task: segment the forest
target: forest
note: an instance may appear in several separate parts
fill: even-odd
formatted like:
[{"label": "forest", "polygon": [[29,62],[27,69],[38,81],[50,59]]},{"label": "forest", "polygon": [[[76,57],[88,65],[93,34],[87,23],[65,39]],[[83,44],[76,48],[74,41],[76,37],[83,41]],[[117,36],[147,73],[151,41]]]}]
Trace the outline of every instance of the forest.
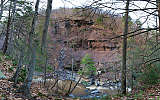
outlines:
[{"label": "forest", "polygon": [[0,0],[0,79],[0,100],[160,100],[160,18],[160,0]]}]

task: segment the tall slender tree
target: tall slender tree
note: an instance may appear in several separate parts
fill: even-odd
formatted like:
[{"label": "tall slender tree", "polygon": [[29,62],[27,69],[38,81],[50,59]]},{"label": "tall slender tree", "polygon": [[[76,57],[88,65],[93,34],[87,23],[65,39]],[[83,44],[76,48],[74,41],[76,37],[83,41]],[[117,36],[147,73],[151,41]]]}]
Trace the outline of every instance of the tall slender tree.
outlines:
[{"label": "tall slender tree", "polygon": [[11,55],[11,51],[13,51],[14,47],[13,48],[14,42],[13,44],[14,40],[13,42],[14,38],[13,36],[14,32],[14,28],[15,24],[16,14],[15,15],[17,6],[17,0],[14,0],[13,3],[12,13],[11,18],[11,23],[9,33],[9,38],[8,42],[7,51],[6,50],[7,54]]},{"label": "tall slender tree", "polygon": [[42,53],[44,53],[46,47],[46,43],[48,30],[50,18],[52,7],[52,1],[54,0],[48,0],[46,12],[45,22],[43,32],[42,40],[41,49]]},{"label": "tall slender tree", "polygon": [[122,94],[126,94],[126,63],[127,49],[127,41],[128,27],[128,21],[129,7],[129,0],[127,0],[126,5],[125,20],[124,31],[123,36],[124,34],[123,39],[123,48],[122,53],[123,51],[122,65],[122,72],[121,79],[122,83],[121,81],[121,86]]},{"label": "tall slender tree", "polygon": [[29,33],[29,49],[31,52],[31,56],[30,63],[28,67],[29,67],[29,71],[27,75],[27,78],[23,85],[20,89],[24,89],[23,90],[19,90],[23,92],[24,92],[25,95],[29,97],[30,97],[30,88],[32,81],[32,79],[34,71],[36,57],[35,52],[35,46],[34,48],[35,44],[34,46],[32,42],[33,40],[33,36],[35,32],[36,23],[38,18],[38,12],[40,0],[37,0],[36,3],[35,7],[35,11],[34,16],[32,22],[31,31]]},{"label": "tall slender tree", "polygon": [[[16,9],[17,0],[13,0],[15,1],[10,1],[9,13],[8,17],[9,16],[8,18],[7,27],[5,38],[5,40],[3,46],[3,53],[5,54],[8,48],[9,40],[10,32],[10,28],[12,23],[12,19],[13,20],[15,16],[14,17]],[[12,9],[12,13],[11,11]],[[13,3],[14,4],[12,4],[12,3]],[[13,5],[13,8],[12,6]]]},{"label": "tall slender tree", "polygon": [[5,35],[5,40],[3,45],[3,49],[2,47],[3,50],[4,55],[5,54],[7,50],[8,46],[9,34],[10,27],[11,21],[11,14],[12,2],[10,1],[9,11],[8,16],[7,29]]},{"label": "tall slender tree", "polygon": [[21,48],[21,52],[19,60],[18,65],[16,69],[16,71],[13,76],[13,77],[9,80],[14,81],[14,85],[12,86],[16,86],[18,81],[18,77],[22,66],[24,54],[24,50],[22,49]]},{"label": "tall slender tree", "polygon": [[4,5],[4,1],[6,0],[1,0],[0,9],[0,20],[1,20],[3,13]]},{"label": "tall slender tree", "polygon": [[[158,36],[160,33],[160,0],[156,0],[157,7],[158,13],[158,19],[159,23],[158,21],[159,25],[159,32],[157,32],[156,37],[156,41],[158,44]],[[157,17],[156,16],[156,21],[157,21]],[[157,23],[157,22],[156,22],[156,23]]]}]

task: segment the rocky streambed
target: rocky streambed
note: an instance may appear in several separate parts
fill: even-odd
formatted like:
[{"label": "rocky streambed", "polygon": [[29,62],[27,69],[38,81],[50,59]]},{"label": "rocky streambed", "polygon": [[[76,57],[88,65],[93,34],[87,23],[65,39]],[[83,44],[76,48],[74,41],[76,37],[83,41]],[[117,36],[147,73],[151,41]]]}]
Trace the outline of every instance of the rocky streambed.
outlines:
[{"label": "rocky streambed", "polygon": [[[121,85],[120,81],[112,82],[114,81],[109,81],[101,82],[95,81],[95,84],[91,84],[90,79],[88,78],[83,78],[81,77],[81,80],[80,78],[80,76],[75,73],[70,73],[72,72],[69,71],[65,72],[65,75],[61,75],[64,74],[64,72],[62,73],[59,72],[58,82],[58,86],[60,89],[59,88],[58,92],[63,94],[64,92],[68,92],[69,89],[73,89],[75,86],[75,89],[68,95],[72,98],[79,98],[83,99],[96,98],[101,98],[108,95],[114,95],[119,93]],[[46,84],[48,84],[48,86],[55,83],[57,80],[55,76],[55,75],[48,77],[46,81]],[[35,77],[33,80],[33,82],[44,82],[44,78],[42,77]],[[130,87],[129,89],[128,87],[128,91],[131,91]],[[57,88],[55,85],[55,89]],[[77,83],[78,81],[79,81],[79,83]],[[49,91],[52,92],[52,90]],[[98,82],[98,87],[97,85]],[[78,80],[80,79],[80,80],[81,81]]]}]

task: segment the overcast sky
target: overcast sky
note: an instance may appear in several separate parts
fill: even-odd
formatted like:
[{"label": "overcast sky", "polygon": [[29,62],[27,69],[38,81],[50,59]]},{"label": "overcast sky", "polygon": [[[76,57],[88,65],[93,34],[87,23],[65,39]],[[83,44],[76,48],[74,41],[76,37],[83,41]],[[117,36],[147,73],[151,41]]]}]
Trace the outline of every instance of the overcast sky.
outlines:
[{"label": "overcast sky", "polygon": [[[60,7],[65,7],[70,8],[83,5],[85,3],[91,0],[53,0],[53,9],[56,9]],[[40,6],[43,7],[45,7],[47,3],[47,0],[40,0],[41,2]],[[35,0],[28,0],[34,2],[35,4],[36,0]]]},{"label": "overcast sky", "polygon": [[[53,0],[53,9],[57,9],[61,7],[71,8],[81,6],[88,4],[89,4],[94,0]],[[136,2],[132,2],[130,5],[130,8],[136,8],[138,7],[134,6],[134,4],[140,7],[141,9],[145,7],[147,8],[151,8],[151,7],[153,8],[156,7],[152,4],[147,4],[147,2],[137,1]],[[142,22],[144,22],[146,18],[147,14],[143,12],[137,11],[136,12],[130,13],[130,17],[131,16],[133,20],[135,20],[141,17],[143,17],[139,20]],[[149,16],[151,17],[148,17],[148,20],[146,24],[144,24],[144,28],[145,26],[146,28],[148,23],[150,27],[154,25],[155,25],[155,18],[154,20],[153,16]],[[47,0],[41,0],[40,7],[40,8],[44,8],[45,9],[47,4]],[[119,4],[118,4],[114,6],[113,7],[117,8],[115,7],[121,8],[125,8],[125,4],[123,3]],[[116,0],[100,0],[103,2],[109,2],[114,1]],[[124,11],[114,11],[117,13],[121,13]],[[36,0],[35,0],[28,0],[34,2],[35,4]]]}]

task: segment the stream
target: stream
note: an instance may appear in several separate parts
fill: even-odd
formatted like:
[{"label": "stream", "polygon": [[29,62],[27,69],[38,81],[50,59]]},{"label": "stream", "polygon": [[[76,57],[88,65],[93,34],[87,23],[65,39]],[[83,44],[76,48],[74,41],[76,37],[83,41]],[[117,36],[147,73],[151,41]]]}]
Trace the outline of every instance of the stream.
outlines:
[{"label": "stream", "polygon": [[[100,82],[102,81],[98,82],[96,80],[94,85],[93,83],[91,86],[90,80],[89,78],[85,79],[87,78],[81,78],[81,80],[73,92],[70,94],[68,95],[72,98],[88,99],[91,98],[101,98],[108,95],[115,95],[119,93],[121,85],[120,81],[114,82],[110,81]],[[59,76],[60,76],[59,79],[58,83],[60,87],[61,87],[65,90],[62,91],[64,91],[68,90],[71,82],[72,80],[72,85],[74,86],[70,86],[73,88],[77,81],[79,80],[80,76],[75,73],[72,74],[70,71],[65,71],[67,72],[58,72]],[[51,73],[53,74],[47,75],[47,80],[45,81],[51,81],[48,83],[54,83],[56,79],[55,76],[56,73]],[[33,82],[44,82],[44,79],[41,77],[37,77],[37,76],[36,74],[36,78],[33,78]],[[132,91],[131,90],[131,88],[127,88],[128,92]],[[65,84],[65,88],[63,87]],[[98,87],[97,85],[98,83]]]}]

